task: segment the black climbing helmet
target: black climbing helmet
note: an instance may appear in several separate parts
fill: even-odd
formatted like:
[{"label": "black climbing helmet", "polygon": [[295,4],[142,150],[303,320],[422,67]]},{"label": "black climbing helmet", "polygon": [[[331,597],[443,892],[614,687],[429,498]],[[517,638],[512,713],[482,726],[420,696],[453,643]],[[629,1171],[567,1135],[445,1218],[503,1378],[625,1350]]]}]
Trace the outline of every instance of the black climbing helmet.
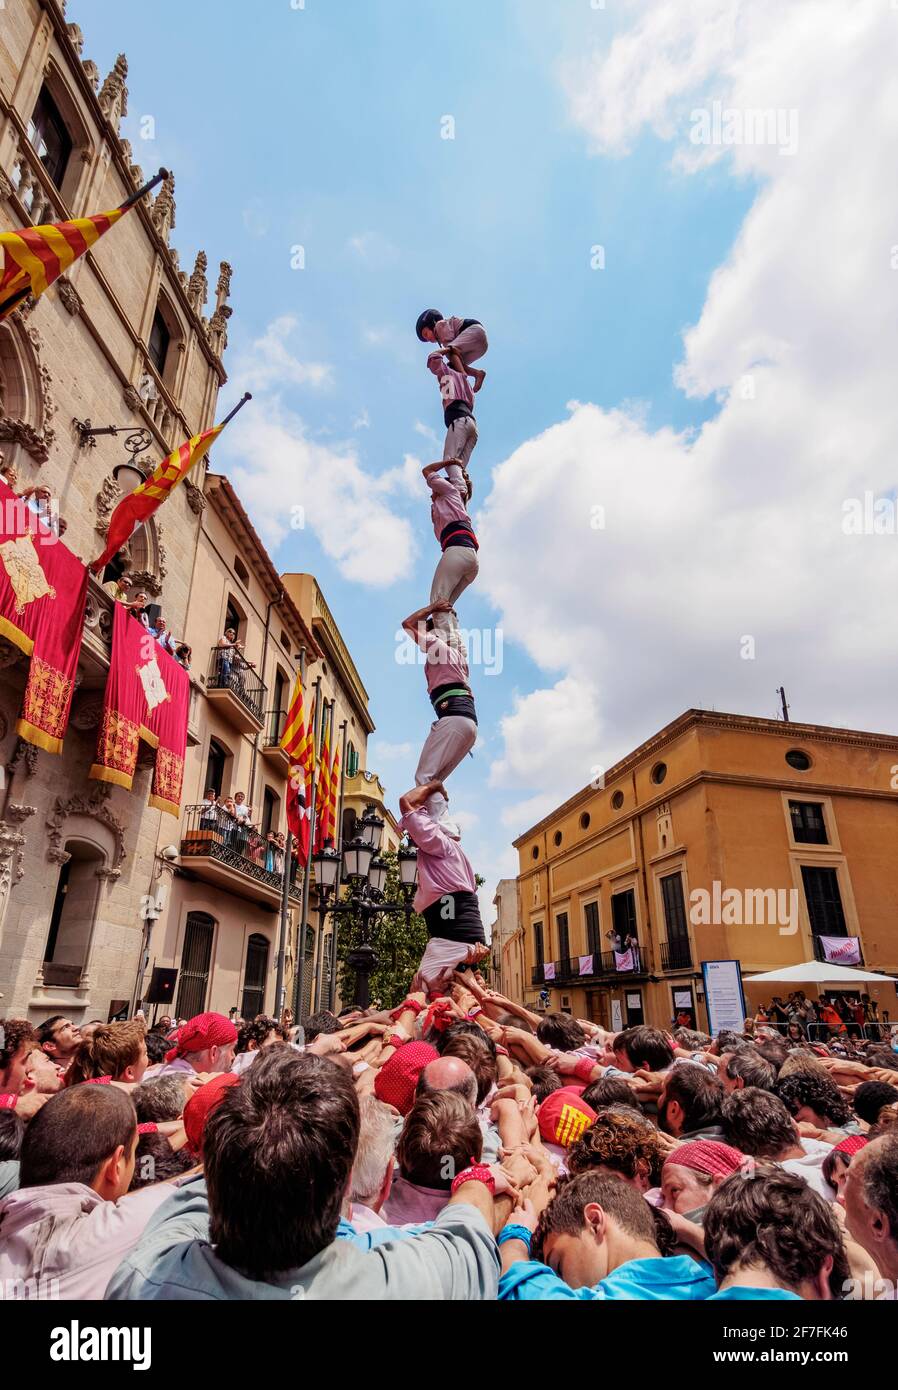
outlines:
[{"label": "black climbing helmet", "polygon": [[430,309],[423,312],[417,320],[416,329],[417,336],[420,341],[425,341],[423,334],[423,329],[428,328],[433,329],[443,316],[440,312],[434,309]]}]

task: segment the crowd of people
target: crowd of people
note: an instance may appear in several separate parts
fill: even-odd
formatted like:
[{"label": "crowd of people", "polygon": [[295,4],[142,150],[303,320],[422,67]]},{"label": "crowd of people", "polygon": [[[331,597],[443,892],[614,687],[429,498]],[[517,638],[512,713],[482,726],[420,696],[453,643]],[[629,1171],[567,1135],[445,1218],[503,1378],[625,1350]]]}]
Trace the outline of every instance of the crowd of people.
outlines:
[{"label": "crowd of people", "polygon": [[476,969],[453,970],[441,990],[413,988],[395,1009],[314,1013],[295,1029],[289,1018],[204,1015],[147,1027],[144,1018],[80,1027],[65,1017],[0,1022],[0,1278],[7,1297],[105,1299],[802,1300],[895,1299],[898,1285],[898,1056],[891,1046],[843,1035],[832,1045],[788,1037],[752,1019],[742,1033],[629,1027],[617,1033],[561,1013],[536,1014],[490,989]]},{"label": "crowd of people", "polygon": [[153,639],[181,665],[189,672],[192,653],[187,643],[175,638],[157,605],[151,605],[149,593],[135,586],[135,581],[129,573],[124,573],[116,580],[110,581],[108,587],[115,601],[123,606],[135,620],[139,621]]},{"label": "crowd of people", "polygon": [[759,1005],[751,1022],[755,1026],[770,1025],[782,1031],[793,1041],[807,1039],[836,1042],[845,1038],[870,1038],[888,1041],[898,1037],[898,1024],[891,1023],[889,1010],[880,1010],[878,1002],[861,991],[825,993],[816,1001],[808,997],[804,991],[798,990],[789,994],[785,1000],[780,996],[773,996],[772,1002]]}]

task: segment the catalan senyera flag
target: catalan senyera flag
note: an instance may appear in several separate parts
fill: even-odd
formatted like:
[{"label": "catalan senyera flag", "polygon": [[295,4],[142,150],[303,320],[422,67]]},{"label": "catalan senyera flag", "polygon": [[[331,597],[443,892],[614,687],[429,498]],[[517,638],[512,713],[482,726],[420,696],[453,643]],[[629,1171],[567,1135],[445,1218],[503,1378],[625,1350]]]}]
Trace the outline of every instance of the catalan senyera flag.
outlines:
[{"label": "catalan senyera flag", "polygon": [[313,763],[313,740],[311,730],[306,724],[301,676],[298,674],[288,710],[280,745],[290,758],[286,808],[289,829],[297,845],[301,863],[307,864],[309,852],[310,809],[308,805],[308,791]]},{"label": "catalan senyera flag", "polygon": [[331,768],[330,785],[328,805],[328,833],[333,841],[337,840],[337,821],[340,773],[340,758],[339,747],[335,746]]},{"label": "catalan senyera flag", "polygon": [[311,726],[307,728],[304,713],[304,700],[301,677],[298,673],[287,713],[284,730],[279,744],[293,761],[302,765],[308,782],[313,763],[313,740]]},{"label": "catalan senyera flag", "polygon": [[326,840],[331,833],[328,827],[331,773],[330,769],[331,761],[330,756],[329,723],[325,715],[324,740],[318,764],[318,775],[316,787],[315,810],[316,817],[315,838],[315,850],[323,847]]},{"label": "catalan senyera flag", "polygon": [[205,454],[233,417],[252,396],[247,392],[238,404],[221,423],[192,437],[183,443],[158,465],[153,474],[118,503],[111,516],[107,536],[107,543],[102,553],[89,567],[94,574],[99,574],[129,540],[136,530],[152,516]]},{"label": "catalan senyera flag", "polygon": [[91,216],[0,233],[0,250],[4,254],[0,271],[0,322],[6,319],[31,294],[37,298],[150,190],[169,175],[164,169],[115,209]]}]

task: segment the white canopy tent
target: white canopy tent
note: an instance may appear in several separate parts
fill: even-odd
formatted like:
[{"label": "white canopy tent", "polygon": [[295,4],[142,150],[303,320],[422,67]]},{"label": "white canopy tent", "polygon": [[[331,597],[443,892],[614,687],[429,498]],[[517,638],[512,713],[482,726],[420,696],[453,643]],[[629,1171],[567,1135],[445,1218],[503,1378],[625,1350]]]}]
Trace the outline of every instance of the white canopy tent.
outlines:
[{"label": "white canopy tent", "polygon": [[895,984],[895,978],[888,975],[816,960],[800,963],[755,975],[744,976],[745,983],[839,984],[850,983],[860,984],[882,982]]}]

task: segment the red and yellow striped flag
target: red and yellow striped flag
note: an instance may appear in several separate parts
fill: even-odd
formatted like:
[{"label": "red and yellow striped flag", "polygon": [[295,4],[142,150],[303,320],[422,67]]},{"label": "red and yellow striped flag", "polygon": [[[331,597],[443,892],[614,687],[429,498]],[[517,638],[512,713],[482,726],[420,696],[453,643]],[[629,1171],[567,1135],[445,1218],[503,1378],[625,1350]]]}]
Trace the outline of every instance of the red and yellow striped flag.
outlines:
[{"label": "red and yellow striped flag", "polygon": [[337,818],[340,775],[339,777],[340,758],[339,747],[335,746],[331,768],[330,784],[328,806],[328,833],[335,843],[338,838]]},{"label": "red and yellow striped flag", "polygon": [[296,681],[287,713],[284,730],[279,744],[288,755],[292,763],[302,766],[307,784],[309,782],[314,761],[312,722],[306,727],[304,711],[304,701],[301,674],[297,673]]},{"label": "red and yellow striped flag", "polygon": [[325,716],[324,738],[318,768],[318,777],[316,787],[316,820],[315,843],[316,850],[322,848],[326,839],[331,833],[328,824],[329,818],[330,784],[331,779],[330,762],[329,719]]},{"label": "red and yellow striped flag", "polygon": [[0,250],[3,256],[0,271],[0,323],[6,319],[31,293],[36,299],[82,255],[141,198],[169,174],[161,169],[157,175],[116,209],[87,217],[0,233]]}]

